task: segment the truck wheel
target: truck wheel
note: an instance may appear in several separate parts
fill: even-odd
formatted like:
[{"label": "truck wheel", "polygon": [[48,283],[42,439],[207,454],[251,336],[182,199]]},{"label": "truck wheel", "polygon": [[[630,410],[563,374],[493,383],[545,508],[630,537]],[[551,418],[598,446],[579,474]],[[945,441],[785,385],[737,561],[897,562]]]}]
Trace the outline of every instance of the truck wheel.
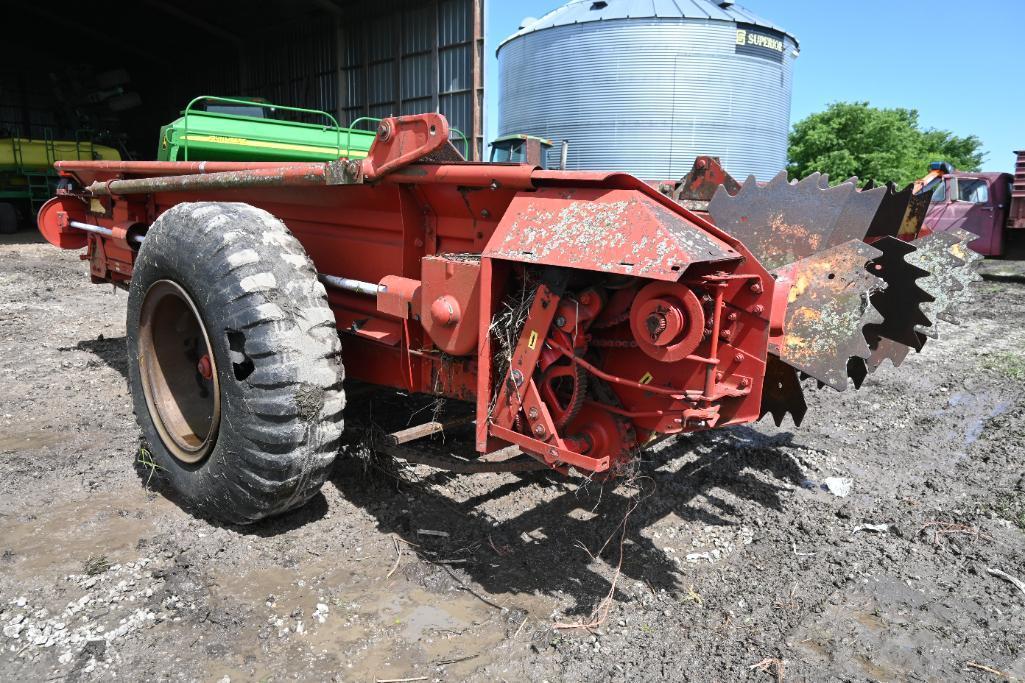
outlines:
[{"label": "truck wheel", "polygon": [[278,219],[245,203],[181,203],[162,214],[150,228],[138,253],[129,293],[127,328],[129,379],[137,418],[157,471],[184,500],[202,514],[242,525],[299,507],[309,500],[324,483],[339,447],[344,401],[340,342],[324,288],[303,247]]},{"label": "truck wheel", "polygon": [[16,208],[13,204],[5,202],[0,202],[0,234],[11,234],[16,232],[18,228],[18,216]]}]

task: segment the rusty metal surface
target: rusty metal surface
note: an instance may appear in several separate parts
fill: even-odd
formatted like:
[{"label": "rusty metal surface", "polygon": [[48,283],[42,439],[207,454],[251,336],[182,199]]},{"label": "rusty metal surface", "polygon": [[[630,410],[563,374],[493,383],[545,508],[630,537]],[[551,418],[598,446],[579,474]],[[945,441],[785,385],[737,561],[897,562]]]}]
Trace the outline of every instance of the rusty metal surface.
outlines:
[{"label": "rusty metal surface", "polygon": [[875,372],[882,364],[886,360],[890,360],[894,367],[899,367],[911,350],[911,347],[886,339],[880,339],[873,350],[871,356],[865,361],[869,372]]},{"label": "rusty metal surface", "polygon": [[761,187],[751,176],[734,197],[723,188],[717,190],[709,205],[709,212],[716,226],[742,241],[768,269],[778,268],[854,239],[862,239],[868,230],[884,193],[877,190],[858,192],[853,182],[845,182],[833,187],[822,187],[829,179],[817,172],[796,183],[790,184],[784,171]]},{"label": "rusty metal surface", "polygon": [[[888,236],[911,240],[919,234],[924,223],[931,199],[931,193],[915,194],[915,184],[909,184],[898,192],[894,183],[891,182],[872,191],[882,191],[882,200],[866,236],[868,240]],[[874,187],[870,181],[862,191],[870,190]]]},{"label": "rusty metal surface", "polygon": [[777,426],[781,425],[786,415],[790,414],[796,427],[800,425],[807,411],[807,406],[798,373],[795,369],[779,360],[776,356],[768,354],[765,371],[760,418],[768,414],[772,416],[774,422]]},{"label": "rusty metal surface", "polygon": [[[853,239],[865,239],[866,235],[882,201],[884,193],[883,188],[876,188],[852,192],[835,224],[828,246],[834,246],[845,241]],[[858,183],[857,178],[851,178],[843,184],[856,188]]]},{"label": "rusty metal surface", "polygon": [[934,300],[922,304],[921,309],[932,324],[916,326],[916,331],[933,338],[938,336],[936,324],[941,313],[953,314],[953,309],[959,300],[958,293],[965,289],[963,282],[964,275],[958,271],[966,267],[966,260],[957,254],[964,254],[964,250],[957,247],[964,241],[963,231],[935,233],[916,239],[910,243],[917,249],[904,258],[910,264],[927,271],[928,275],[918,281],[919,286]]},{"label": "rusty metal surface", "polygon": [[485,257],[674,281],[693,263],[728,261],[739,258],[739,253],[683,216],[674,212],[654,199],[634,190],[579,190],[572,192],[551,188],[544,188],[532,193],[521,193],[513,201],[483,253]]},{"label": "rusty metal surface", "polygon": [[977,238],[976,234],[963,230],[957,230],[952,233],[960,239],[957,243],[951,246],[950,251],[958,258],[964,261],[964,265],[954,270],[953,275],[963,288],[952,293],[948,305],[939,311],[938,315],[940,319],[956,324],[960,323],[958,313],[967,301],[970,295],[970,285],[975,282],[980,281],[981,277],[978,272],[983,256],[969,248],[968,244]]},{"label": "rusty metal surface", "polygon": [[140,194],[164,192],[185,192],[275,186],[285,186],[289,187],[319,185],[325,184],[327,163],[294,163],[242,170],[203,174],[181,175],[166,175],[157,177],[93,182],[86,189],[94,196]]},{"label": "rusty metal surface", "polygon": [[931,193],[915,194],[909,202],[903,219],[900,226],[898,236],[903,239],[913,239],[919,235],[927,215],[931,199]]},{"label": "rusty metal surface", "polygon": [[117,175],[184,175],[216,173],[230,171],[249,170],[259,168],[279,168],[284,164],[279,161],[257,162],[187,161],[116,161],[94,160],[90,161],[70,160],[62,160],[54,163],[54,168],[58,171],[84,171]]},{"label": "rusty metal surface", "polygon": [[[449,128],[446,119],[438,114],[429,113],[383,119],[379,124],[375,139],[366,158],[362,160],[339,160],[326,163],[297,163],[229,165],[218,166],[216,162],[185,163],[163,162],[161,166],[150,162],[136,166],[125,166],[124,162],[102,165],[67,164],[58,168],[63,174],[76,175],[80,172],[102,173],[123,172],[151,172],[156,177],[94,180],[86,189],[94,196],[203,191],[265,187],[288,187],[361,183],[365,180],[376,180],[418,161],[438,163],[463,160],[448,140]],[[210,168],[226,169],[209,173]]]},{"label": "rusty metal surface", "polygon": [[429,161],[433,157],[440,161],[453,161],[462,160],[449,141],[449,126],[446,118],[435,112],[415,115],[386,118],[379,122],[376,137],[365,159],[358,162],[361,173],[368,179],[375,179],[422,159]]},{"label": "rusty metal surface", "polygon": [[399,445],[383,444],[374,444],[374,450],[410,463],[420,464],[446,471],[465,474],[486,473],[507,473],[528,472],[549,469],[548,465],[531,457],[521,456],[498,462],[493,462],[482,460],[466,460],[446,454],[435,454],[422,452],[422,447],[415,449]]},{"label": "rusty metal surface", "polygon": [[865,264],[883,254],[860,240],[853,240],[775,270],[779,283],[789,283],[791,287],[782,335],[774,340],[775,352],[783,362],[840,391],[847,389],[847,360],[852,357],[868,358],[872,354],[862,329],[867,325],[881,323],[883,318],[870,303],[871,295],[885,287],[885,282],[868,271]]},{"label": "rusty metal surface", "polygon": [[682,203],[686,201],[695,202],[709,202],[721,184],[729,195],[735,195],[740,190],[741,186],[722,166],[718,157],[710,156],[700,156],[695,159],[694,165],[687,175],[682,178],[672,194],[674,200]]},{"label": "rusty metal surface", "polygon": [[[899,234],[913,194],[913,188],[910,184],[898,193],[893,183],[887,183],[885,186],[873,187],[871,191],[881,192],[881,202],[865,235],[869,239],[887,236],[895,237]],[[871,185],[866,185],[867,189]]]}]

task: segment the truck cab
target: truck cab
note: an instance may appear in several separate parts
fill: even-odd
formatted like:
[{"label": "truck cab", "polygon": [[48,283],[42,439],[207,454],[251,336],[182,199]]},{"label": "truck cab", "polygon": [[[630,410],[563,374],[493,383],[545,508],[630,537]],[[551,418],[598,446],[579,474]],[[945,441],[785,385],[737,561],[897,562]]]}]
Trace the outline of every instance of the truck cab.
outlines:
[{"label": "truck cab", "polygon": [[1014,178],[1011,173],[995,172],[950,172],[935,181],[925,223],[933,232],[946,232],[962,228],[980,237],[969,244],[970,248],[984,256],[1000,256],[1004,253],[1005,227],[1010,227],[1009,212],[1012,199],[1012,185]]},{"label": "truck cab", "polygon": [[548,151],[553,147],[553,141],[542,138],[523,134],[502,136],[491,143],[491,151],[490,162],[497,162],[527,163],[547,169],[548,167],[547,161]]}]

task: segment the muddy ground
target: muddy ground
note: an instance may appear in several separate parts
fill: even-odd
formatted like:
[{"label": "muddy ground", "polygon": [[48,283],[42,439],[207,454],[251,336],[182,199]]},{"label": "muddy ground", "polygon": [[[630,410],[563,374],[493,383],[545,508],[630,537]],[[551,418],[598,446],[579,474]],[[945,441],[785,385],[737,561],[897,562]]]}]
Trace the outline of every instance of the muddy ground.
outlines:
[{"label": "muddy ground", "polygon": [[[346,456],[314,502],[297,513],[250,528],[224,527],[193,516],[160,491],[159,476],[137,464],[139,442],[125,379],[124,293],[90,285],[78,256],[37,243],[30,232],[0,244],[0,680],[308,680],[551,681],[718,680],[983,681],[1025,677],[1025,593],[996,571],[1025,580],[1025,266],[1009,261],[987,264],[994,277],[978,285],[962,327],[943,326],[940,340],[896,369],[887,365],[858,392],[813,391],[803,427],[765,423],[693,436],[648,455],[633,486],[604,487],[539,474],[452,476],[418,466],[393,475]],[[591,631],[555,625],[589,622],[615,581],[614,600]],[[850,478],[853,490],[840,498],[822,487],[828,477]],[[619,525],[632,505],[619,575]],[[411,416],[380,408],[378,418],[405,425]],[[361,396],[352,406],[389,406],[387,397]]]}]

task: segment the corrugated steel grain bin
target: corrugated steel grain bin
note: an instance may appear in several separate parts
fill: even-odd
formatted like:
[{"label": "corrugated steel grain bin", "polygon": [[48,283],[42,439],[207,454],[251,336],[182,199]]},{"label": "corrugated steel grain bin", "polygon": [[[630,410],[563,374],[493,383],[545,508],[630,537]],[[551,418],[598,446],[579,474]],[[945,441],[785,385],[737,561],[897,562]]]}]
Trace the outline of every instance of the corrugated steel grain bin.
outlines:
[{"label": "corrugated steel grain bin", "polygon": [[729,173],[742,178],[750,174],[766,180],[785,167],[791,98],[792,68],[798,52],[798,41],[782,29],[731,3],[705,0],[575,0],[537,20],[528,22],[498,47],[500,80],[499,135],[524,133],[569,143],[568,168],[578,170],[623,170],[646,179],[678,178],[685,174],[698,154],[719,155]]}]

